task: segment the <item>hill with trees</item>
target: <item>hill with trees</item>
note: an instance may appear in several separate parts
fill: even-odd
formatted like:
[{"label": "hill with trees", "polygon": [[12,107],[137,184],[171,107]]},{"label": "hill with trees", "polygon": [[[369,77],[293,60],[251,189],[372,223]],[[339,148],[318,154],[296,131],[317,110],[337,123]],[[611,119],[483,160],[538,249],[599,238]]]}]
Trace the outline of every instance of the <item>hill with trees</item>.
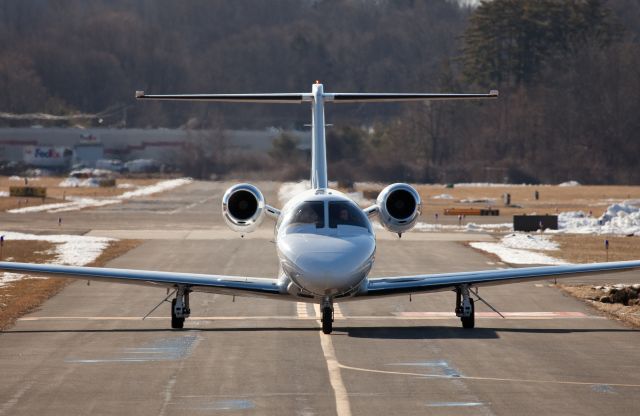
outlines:
[{"label": "hill with trees", "polygon": [[[571,178],[586,183],[639,183],[640,175],[635,167],[640,148],[638,133],[640,126],[640,5],[634,0],[483,0],[472,6],[450,0],[314,0],[172,1],[132,0],[61,1],[27,0],[0,3],[0,124],[14,126],[34,124],[15,116],[39,112],[57,115],[100,114],[80,121],[89,127],[102,119],[104,125],[136,127],[241,128],[302,128],[310,119],[308,106],[252,106],[179,103],[134,102],[133,91],[141,89],[155,93],[186,92],[291,92],[308,90],[313,81],[320,78],[328,91],[483,91],[499,87],[502,98],[490,103],[438,103],[391,105],[350,105],[328,108],[328,120],[336,125],[328,131],[332,173],[355,179],[433,181],[492,180],[560,182]],[[283,162],[304,158],[286,138],[262,161],[267,175]],[[200,176],[233,174],[234,167],[247,164],[221,162],[219,154],[195,169]],[[307,175],[302,169],[286,169],[287,178]],[[54,123],[76,124],[78,119]]]}]

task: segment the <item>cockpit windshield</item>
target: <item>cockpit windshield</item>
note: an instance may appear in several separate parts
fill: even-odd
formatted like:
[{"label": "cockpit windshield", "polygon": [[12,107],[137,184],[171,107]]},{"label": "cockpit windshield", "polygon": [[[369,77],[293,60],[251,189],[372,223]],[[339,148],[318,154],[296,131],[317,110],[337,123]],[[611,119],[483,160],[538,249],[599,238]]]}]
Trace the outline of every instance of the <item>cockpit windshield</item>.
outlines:
[{"label": "cockpit windshield", "polygon": [[321,201],[308,201],[302,203],[293,209],[291,211],[284,220],[283,225],[285,229],[296,228],[300,228],[304,229],[313,226],[316,228],[324,228],[325,224],[324,217],[324,203]]},{"label": "cockpit windshield", "polygon": [[342,201],[329,201],[329,228],[336,228],[341,225],[369,228],[367,219],[362,211],[358,207],[351,203]]}]

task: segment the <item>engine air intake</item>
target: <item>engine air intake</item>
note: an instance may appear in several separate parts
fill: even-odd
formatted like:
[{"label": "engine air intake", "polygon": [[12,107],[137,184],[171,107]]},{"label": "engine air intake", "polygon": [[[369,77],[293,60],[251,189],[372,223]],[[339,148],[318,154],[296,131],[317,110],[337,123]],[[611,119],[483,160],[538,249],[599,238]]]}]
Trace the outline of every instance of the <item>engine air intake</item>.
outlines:
[{"label": "engine air intake", "polygon": [[243,233],[249,233],[255,230],[259,226],[263,219],[265,214],[265,201],[263,196],[259,189],[253,185],[244,183],[233,186],[226,191],[222,200],[222,209],[223,217],[226,223],[232,230]]},{"label": "engine air intake", "polygon": [[248,220],[255,214],[258,208],[258,202],[255,196],[250,192],[246,190],[240,190],[230,195],[228,203],[228,210],[231,215],[238,220]]},{"label": "engine air intake", "polygon": [[395,233],[402,233],[412,228],[417,223],[421,210],[421,200],[417,191],[408,184],[398,183],[387,186],[377,197],[378,214],[381,225],[388,230]]}]

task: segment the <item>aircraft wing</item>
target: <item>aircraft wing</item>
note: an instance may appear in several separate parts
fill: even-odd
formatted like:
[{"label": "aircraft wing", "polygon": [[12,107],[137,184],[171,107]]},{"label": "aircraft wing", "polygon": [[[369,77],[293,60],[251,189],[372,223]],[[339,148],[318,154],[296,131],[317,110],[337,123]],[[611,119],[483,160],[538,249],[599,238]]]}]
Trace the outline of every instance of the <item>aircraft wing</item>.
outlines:
[{"label": "aircraft wing", "polygon": [[279,297],[287,294],[281,287],[277,279],[250,277],[197,274],[125,269],[86,267],[9,262],[0,262],[0,269],[7,272],[31,274],[39,276],[76,278],[77,279],[144,285],[172,288],[178,285],[186,285],[194,292],[204,292],[243,296]]},{"label": "aircraft wing", "polygon": [[550,266],[518,268],[442,274],[433,274],[370,279],[367,286],[355,296],[371,297],[397,295],[403,294],[452,290],[461,285],[478,286],[486,286],[529,281],[593,275],[634,270],[640,269],[640,261],[625,261],[623,262],[615,262]]}]

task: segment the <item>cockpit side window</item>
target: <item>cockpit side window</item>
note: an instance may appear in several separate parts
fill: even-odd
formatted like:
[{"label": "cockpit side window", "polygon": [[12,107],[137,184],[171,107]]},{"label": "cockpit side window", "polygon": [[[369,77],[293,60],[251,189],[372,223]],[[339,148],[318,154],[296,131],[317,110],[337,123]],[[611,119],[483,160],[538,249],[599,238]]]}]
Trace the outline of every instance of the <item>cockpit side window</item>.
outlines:
[{"label": "cockpit side window", "polygon": [[308,202],[304,202],[293,209],[287,225],[297,225],[314,224],[316,228],[324,228],[325,224],[324,217],[324,202],[320,201],[312,201]]},{"label": "cockpit side window", "polygon": [[347,202],[339,201],[329,201],[329,228],[336,228],[340,225],[347,225],[359,227],[368,228],[367,220],[363,212],[356,206]]}]

